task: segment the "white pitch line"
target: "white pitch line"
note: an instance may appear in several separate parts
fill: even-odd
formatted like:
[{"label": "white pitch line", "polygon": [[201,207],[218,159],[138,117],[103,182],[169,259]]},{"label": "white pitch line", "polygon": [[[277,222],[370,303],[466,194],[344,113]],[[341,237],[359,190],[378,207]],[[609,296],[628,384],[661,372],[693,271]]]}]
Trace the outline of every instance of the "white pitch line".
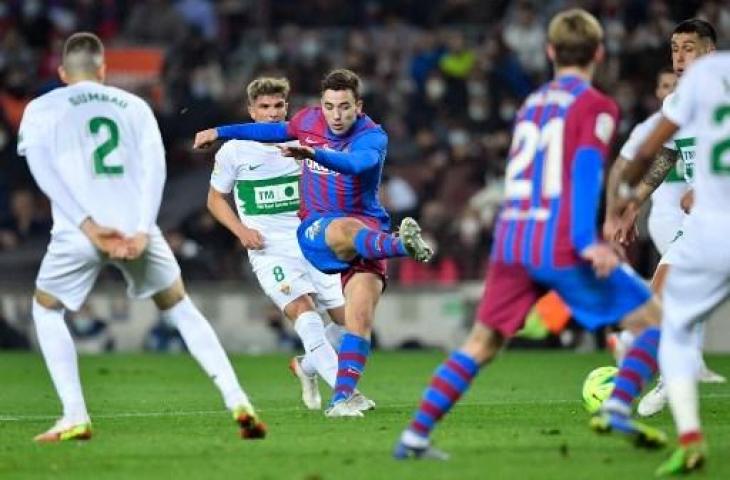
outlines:
[{"label": "white pitch line", "polygon": [[[91,416],[95,419],[142,418],[192,416],[203,416],[226,415],[226,410],[201,410],[199,411],[170,411],[148,412],[128,412],[108,414],[98,414]],[[468,407],[485,407],[546,404],[548,405],[573,403],[579,405],[581,399],[574,398],[572,399],[526,400],[504,400],[475,402],[471,401],[461,405]],[[0,422],[28,422],[57,419],[59,415],[31,415],[19,414],[17,415],[0,415]],[[416,408],[418,401],[406,403],[382,403],[380,408],[390,410],[396,408]],[[264,409],[256,408],[259,413],[278,411],[294,410],[305,411],[298,407],[272,407]],[[730,398],[730,393],[709,393],[701,395],[701,399],[715,399]]]}]

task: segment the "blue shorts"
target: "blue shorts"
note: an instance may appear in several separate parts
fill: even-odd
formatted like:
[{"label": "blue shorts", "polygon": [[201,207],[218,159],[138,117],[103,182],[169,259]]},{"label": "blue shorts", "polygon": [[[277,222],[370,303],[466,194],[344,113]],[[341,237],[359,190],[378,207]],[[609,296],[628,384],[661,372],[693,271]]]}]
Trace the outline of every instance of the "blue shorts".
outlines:
[{"label": "blue shorts", "polygon": [[508,338],[514,335],[523,325],[529,311],[540,297],[548,290],[555,290],[569,307],[575,320],[590,331],[608,325],[617,324],[628,314],[647,302],[651,296],[651,292],[643,280],[627,265],[621,264],[608,278],[598,278],[591,267],[586,263],[564,268],[551,268],[535,269],[519,264],[508,264],[501,262],[492,262],[488,268],[484,294],[477,312],[477,320],[492,329],[498,331]]},{"label": "blue shorts", "polygon": [[326,217],[311,217],[303,221],[299,226],[297,230],[297,236],[299,245],[304,256],[313,266],[324,273],[331,274],[343,272],[350,268],[350,263],[339,259],[326,243],[325,236],[326,229],[332,221],[343,217],[337,216],[328,216]]},{"label": "blue shorts", "polygon": [[550,269],[530,270],[531,277],[536,281],[556,291],[569,307],[574,318],[587,329],[594,330],[607,325],[617,324],[628,314],[648,301],[652,294],[645,282],[629,265],[622,264],[606,278],[598,278],[590,265],[582,264],[566,269]]}]

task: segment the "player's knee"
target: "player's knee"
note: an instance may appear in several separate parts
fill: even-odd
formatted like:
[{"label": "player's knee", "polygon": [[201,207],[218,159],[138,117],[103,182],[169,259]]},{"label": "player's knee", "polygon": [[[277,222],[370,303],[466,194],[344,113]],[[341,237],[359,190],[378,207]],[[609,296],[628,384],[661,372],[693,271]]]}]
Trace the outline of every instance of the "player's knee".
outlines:
[{"label": "player's knee", "polygon": [[641,306],[626,316],[621,322],[621,326],[635,334],[638,334],[650,326],[658,326],[661,322],[661,307],[658,300],[654,295]]},{"label": "player's knee", "polygon": [[40,305],[45,308],[53,310],[57,310],[63,308],[63,304],[56,298],[52,295],[48,293],[41,290],[36,289],[34,296],[35,301]]},{"label": "player's knee", "polygon": [[341,218],[331,222],[327,228],[325,234],[325,239],[327,244],[335,253],[338,257],[342,258],[353,257],[356,253],[354,246],[354,237],[360,229],[365,228],[364,224],[358,220],[351,218]]},{"label": "player's knee", "polygon": [[284,313],[287,317],[287,318],[293,322],[301,315],[306,312],[313,311],[315,310],[315,305],[309,294],[305,294],[288,303],[284,308]]},{"label": "player's knee", "polygon": [[504,343],[504,337],[498,332],[477,323],[472,330],[461,350],[472,358],[480,365],[490,361],[499,351]]},{"label": "player's knee", "polygon": [[153,295],[153,300],[159,310],[167,310],[173,307],[185,298],[186,294],[184,286],[181,278],[178,278],[171,286]]}]

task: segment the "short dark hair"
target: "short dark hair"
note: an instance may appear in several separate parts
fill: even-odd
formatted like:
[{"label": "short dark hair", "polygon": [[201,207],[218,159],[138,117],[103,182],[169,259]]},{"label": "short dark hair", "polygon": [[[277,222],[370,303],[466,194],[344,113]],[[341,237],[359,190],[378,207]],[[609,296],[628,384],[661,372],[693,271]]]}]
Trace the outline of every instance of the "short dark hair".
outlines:
[{"label": "short dark hair", "polygon": [[342,90],[351,90],[356,100],[359,100],[361,96],[360,91],[361,81],[358,75],[349,69],[336,69],[327,74],[321,82],[321,92],[323,93],[327,90],[341,91]]},{"label": "short dark hair", "polygon": [[709,39],[714,47],[717,42],[717,36],[715,28],[708,22],[704,20],[696,18],[685,20],[676,25],[672,33],[672,34],[689,33],[695,33],[700,39]]},{"label": "short dark hair", "polygon": [[79,32],[72,35],[66,40],[63,50],[62,62],[64,69],[71,73],[80,72],[88,72],[96,70],[103,64],[104,48],[102,41],[95,34],[88,32]]},{"label": "short dark hair", "polygon": [[666,65],[664,66],[658,70],[657,74],[657,78],[658,78],[662,75],[667,74],[672,74],[672,75],[676,74],[676,73],[671,65]]}]

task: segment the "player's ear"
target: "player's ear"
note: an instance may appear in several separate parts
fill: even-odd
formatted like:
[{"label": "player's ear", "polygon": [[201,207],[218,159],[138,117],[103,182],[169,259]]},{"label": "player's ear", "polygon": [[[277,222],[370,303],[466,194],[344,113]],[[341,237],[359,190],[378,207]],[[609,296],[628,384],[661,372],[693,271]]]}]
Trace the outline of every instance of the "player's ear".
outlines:
[{"label": "player's ear", "polygon": [[602,63],[605,58],[605,48],[603,44],[599,44],[594,55],[594,60],[595,64],[598,64]]},{"label": "player's ear", "polygon": [[251,119],[255,121],[255,112],[254,105],[250,103],[249,103],[247,107],[247,110],[249,115]]},{"label": "player's ear", "polygon": [[68,84],[69,83],[68,76],[63,66],[61,65],[57,68],[57,72],[59,76],[59,77],[64,84]]},{"label": "player's ear", "polygon": [[96,74],[99,81],[103,83],[105,81],[106,77],[106,64],[102,63],[97,70]]},{"label": "player's ear", "polygon": [[546,52],[547,56],[551,63],[555,63],[556,53],[554,48],[549,42],[546,46]]},{"label": "player's ear", "polygon": [[355,104],[357,113],[360,114],[362,113],[363,105],[363,101],[362,99],[358,99]]}]

